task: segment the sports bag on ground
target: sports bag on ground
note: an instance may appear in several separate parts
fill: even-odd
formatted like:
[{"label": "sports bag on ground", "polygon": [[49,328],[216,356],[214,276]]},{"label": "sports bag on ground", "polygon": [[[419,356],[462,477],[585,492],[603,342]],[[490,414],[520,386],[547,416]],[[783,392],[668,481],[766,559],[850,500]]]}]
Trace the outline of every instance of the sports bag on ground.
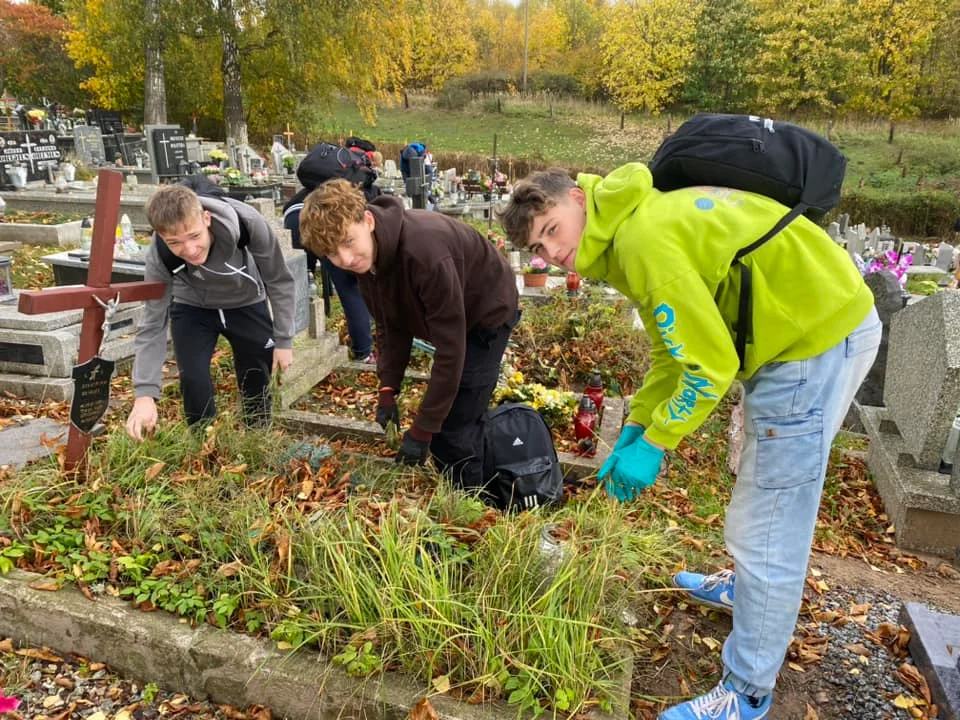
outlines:
[{"label": "sports bag on ground", "polygon": [[[224,201],[229,202],[226,190],[212,181],[206,175],[199,173],[185,177],[179,184],[191,189],[199,196],[217,198]],[[154,243],[161,261],[171,275],[176,274],[186,266],[185,261],[175,255],[157,233],[154,233]],[[250,240],[249,230],[243,220],[238,213],[239,227],[239,236],[237,247],[242,250],[249,244]]]},{"label": "sports bag on ground", "polygon": [[815,221],[839,203],[846,164],[846,159],[839,149],[822,136],[794,124],[748,115],[713,114],[703,113],[695,116],[680,126],[657,150],[649,165],[655,187],[662,191],[701,185],[720,186],[757,193],[776,200],[790,209],[770,230],[738,251],[734,259],[741,272],[739,307],[735,344],[742,369],[745,363],[746,344],[752,330],[750,269],[739,260],[775,236],[802,213]]},{"label": "sports bag on ground", "polygon": [[542,416],[530,406],[522,403],[505,403],[488,411],[484,421],[483,471],[487,491],[498,508],[524,510],[540,506],[560,503],[563,493],[563,475],[550,431]]}]

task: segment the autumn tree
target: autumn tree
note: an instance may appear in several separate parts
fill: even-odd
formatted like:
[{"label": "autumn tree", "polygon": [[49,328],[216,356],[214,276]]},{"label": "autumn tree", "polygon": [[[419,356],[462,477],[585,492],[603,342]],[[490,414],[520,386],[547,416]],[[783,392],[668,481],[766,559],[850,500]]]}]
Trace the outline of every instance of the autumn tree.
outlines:
[{"label": "autumn tree", "polygon": [[847,41],[855,45],[857,52],[855,80],[851,86],[849,108],[888,118],[891,122],[916,115],[919,110],[916,91],[921,75],[922,63],[931,46],[938,20],[947,16],[947,3],[943,0],[861,0],[856,7],[856,20]]},{"label": "autumn tree", "polygon": [[754,8],[750,0],[706,0],[697,21],[694,38],[695,52],[688,79],[684,85],[682,98],[684,102],[702,111],[735,111],[748,109],[755,96],[755,90],[748,74],[760,44],[760,38],[754,29]]},{"label": "autumn tree", "polygon": [[749,67],[749,79],[758,89],[757,109],[769,112],[792,113],[796,111],[830,113],[844,100],[854,69],[857,54],[845,39],[852,23],[851,11],[854,4],[843,0],[753,0],[755,8],[753,29],[763,39],[753,62]]},{"label": "autumn tree", "polygon": [[554,5],[557,11],[564,19],[565,35],[562,40],[563,51],[560,65],[556,70],[568,73],[577,79],[587,96],[597,95],[602,87],[601,75],[602,59],[600,48],[600,39],[604,31],[606,6],[605,0],[555,0]]},{"label": "autumn tree", "polygon": [[66,0],[66,13],[71,27],[66,34],[67,52],[76,65],[89,73],[80,86],[91,95],[94,104],[100,108],[123,110],[142,107],[144,84],[144,51],[143,0]]},{"label": "autumn tree", "polygon": [[82,94],[79,87],[81,78],[66,52],[64,34],[68,27],[67,21],[42,4],[15,3],[10,0],[0,0],[0,75],[0,89],[6,89],[24,102],[40,103],[43,98],[69,105],[82,104]]},{"label": "autumn tree", "polygon": [[925,116],[942,117],[954,115],[960,104],[960,44],[957,40],[960,36],[960,0],[951,0],[940,17],[932,36],[929,47],[921,62],[920,77],[917,84],[917,101],[921,114]]},{"label": "autumn tree", "polygon": [[657,114],[675,97],[686,79],[695,49],[693,38],[700,6],[678,0],[626,0],[616,4],[611,10],[608,24],[601,41],[603,64],[602,76],[605,85],[619,107],[626,111],[641,110]]},{"label": "autumn tree", "polygon": [[412,86],[439,89],[449,77],[462,74],[472,69],[475,63],[477,52],[477,45],[471,30],[470,8],[460,0],[420,0],[411,4],[413,12],[410,42],[410,62],[405,84]]}]

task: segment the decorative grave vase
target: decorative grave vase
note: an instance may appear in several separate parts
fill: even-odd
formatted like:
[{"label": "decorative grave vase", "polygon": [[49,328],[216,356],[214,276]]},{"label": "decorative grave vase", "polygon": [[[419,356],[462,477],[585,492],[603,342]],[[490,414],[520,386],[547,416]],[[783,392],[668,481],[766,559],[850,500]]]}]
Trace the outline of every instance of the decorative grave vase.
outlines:
[{"label": "decorative grave vase", "polygon": [[60,168],[64,179],[68,184],[74,182],[75,178],[76,167],[71,163],[63,163]]},{"label": "decorative grave vase", "polygon": [[26,187],[27,176],[27,172],[26,168],[20,167],[8,167],[6,172],[11,184],[13,185],[15,189],[22,189]]}]

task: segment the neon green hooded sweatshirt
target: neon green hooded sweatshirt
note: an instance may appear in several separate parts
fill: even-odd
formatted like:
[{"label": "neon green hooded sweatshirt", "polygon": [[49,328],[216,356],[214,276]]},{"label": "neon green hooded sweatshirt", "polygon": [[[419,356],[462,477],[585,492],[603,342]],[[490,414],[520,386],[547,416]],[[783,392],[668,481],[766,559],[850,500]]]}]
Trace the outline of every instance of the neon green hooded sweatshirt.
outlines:
[{"label": "neon green hooded sweatshirt", "polygon": [[[738,375],[739,364],[734,343],[739,294],[739,271],[730,269],[736,251],[764,235],[788,210],[765,196],[720,187],[693,187],[667,192],[656,191],[646,165],[630,162],[604,177],[581,173],[576,181],[586,194],[586,223],[576,258],[576,270],[584,277],[604,280],[636,304],[652,344],[652,364],[630,405],[629,420],[645,425],[647,438],[672,450],[684,436],[701,425]],[[766,363],[812,358],[840,342],[863,321],[873,304],[873,296],[846,252],[812,221],[800,216],[770,241],[742,259],[752,270],[753,333],[747,344],[744,370],[739,376],[746,380]]]}]

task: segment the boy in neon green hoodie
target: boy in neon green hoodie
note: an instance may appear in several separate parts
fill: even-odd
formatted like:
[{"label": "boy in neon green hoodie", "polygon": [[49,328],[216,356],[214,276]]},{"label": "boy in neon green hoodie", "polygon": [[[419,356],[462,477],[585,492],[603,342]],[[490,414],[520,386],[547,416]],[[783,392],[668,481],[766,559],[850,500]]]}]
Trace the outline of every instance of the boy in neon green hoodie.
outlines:
[{"label": "boy in neon green hoodie", "polygon": [[736,484],[726,516],[725,539],[736,569],[709,576],[681,571],[673,580],[694,599],[733,612],[733,630],[723,646],[724,674],[714,691],[663,712],[662,720],[709,717],[750,720],[767,716],[778,671],[787,650],[799,610],[808,557],[832,440],[876,355],[881,329],[871,294],[848,255],[812,221],[800,216],[764,245],[741,259],[752,271],[752,323],[742,367],[734,343],[738,318],[739,276],[733,256],[776,224],[788,209],[768,197],[725,188],[696,186],[663,193],[655,189],[647,166],[631,162],[604,177],[581,173],[575,183],[563,169],[541,171],[518,183],[500,217],[509,238],[552,263],[587,277],[606,281],[636,304],[651,342],[651,366],[632,401],[627,423],[598,476],[615,499],[630,500],[655,481],[664,453],[702,424],[737,377],[744,385],[745,440]]}]

